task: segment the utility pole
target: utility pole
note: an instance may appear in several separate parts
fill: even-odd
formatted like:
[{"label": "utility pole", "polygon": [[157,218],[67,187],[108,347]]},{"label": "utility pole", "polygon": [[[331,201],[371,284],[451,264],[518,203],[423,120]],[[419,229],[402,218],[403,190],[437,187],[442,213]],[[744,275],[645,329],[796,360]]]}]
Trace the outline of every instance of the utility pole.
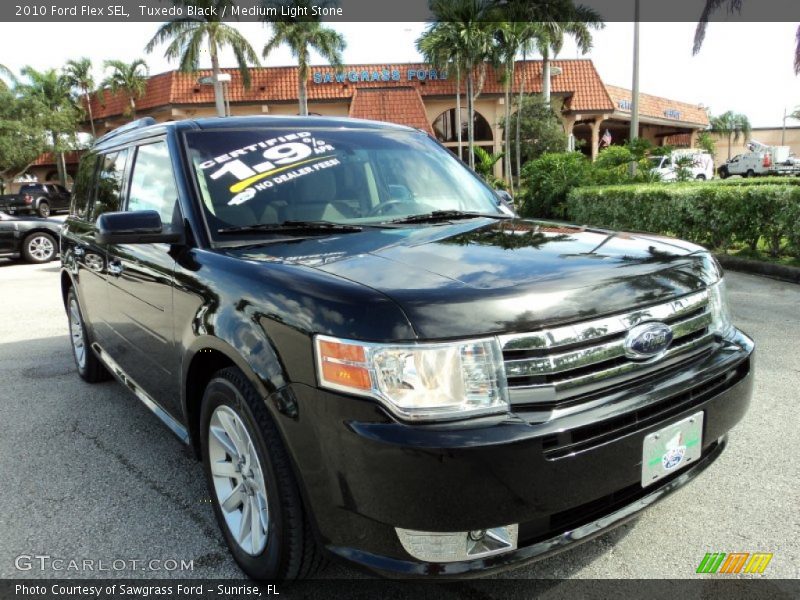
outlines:
[{"label": "utility pole", "polygon": [[781,145],[785,145],[786,120],[788,115],[787,114],[787,110],[785,106],[784,111],[782,126]]},{"label": "utility pole", "polygon": [[[631,116],[629,139],[631,142],[638,138],[639,128],[639,50],[640,6],[640,0],[634,0],[634,31],[633,54],[632,91]],[[634,175],[636,171],[636,163],[631,161],[630,170],[631,175]]]}]

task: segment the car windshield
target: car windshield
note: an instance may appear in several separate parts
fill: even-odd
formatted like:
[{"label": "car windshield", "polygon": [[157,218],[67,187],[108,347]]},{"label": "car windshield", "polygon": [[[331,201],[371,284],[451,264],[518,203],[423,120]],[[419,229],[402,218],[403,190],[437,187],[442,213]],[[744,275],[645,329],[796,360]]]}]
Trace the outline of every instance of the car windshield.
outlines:
[{"label": "car windshield", "polygon": [[216,239],[220,233],[250,236],[268,233],[285,235],[289,229],[268,226],[286,223],[307,225],[296,230],[306,232],[309,224],[332,223],[343,225],[366,226],[397,222],[412,216],[448,211],[503,216],[493,191],[451,154],[423,133],[412,131],[308,128],[304,129],[266,129],[193,131],[186,133],[187,147],[194,169],[211,235]]}]

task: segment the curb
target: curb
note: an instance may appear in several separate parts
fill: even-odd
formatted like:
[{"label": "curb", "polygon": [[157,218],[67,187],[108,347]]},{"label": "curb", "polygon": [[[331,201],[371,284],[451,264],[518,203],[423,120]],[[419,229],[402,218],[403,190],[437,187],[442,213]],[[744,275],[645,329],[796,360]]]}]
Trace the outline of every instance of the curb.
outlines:
[{"label": "curb", "polygon": [[716,254],[714,255],[722,266],[726,269],[764,276],[796,284],[800,284],[800,267],[796,267],[765,262],[749,259],[739,258],[724,254]]}]

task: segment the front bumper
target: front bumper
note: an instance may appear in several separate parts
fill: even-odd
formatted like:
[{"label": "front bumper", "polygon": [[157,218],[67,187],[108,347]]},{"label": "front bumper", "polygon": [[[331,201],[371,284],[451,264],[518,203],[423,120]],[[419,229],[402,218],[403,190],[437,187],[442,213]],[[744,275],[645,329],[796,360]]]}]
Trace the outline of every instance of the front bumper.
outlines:
[{"label": "front bumper", "polygon": [[[613,401],[540,424],[526,422],[523,413],[461,425],[411,426],[393,421],[374,403],[295,384],[281,401],[295,406],[294,418],[280,421],[295,462],[304,496],[316,523],[320,540],[331,553],[385,576],[474,576],[515,566],[567,548],[615,527],[697,476],[723,452],[727,432],[745,415],[752,392],[752,340],[737,332],[734,339],[679,372],[645,382],[614,397]],[[413,557],[402,547],[395,528],[434,532],[470,531],[510,525],[519,524],[518,549],[506,553],[460,562],[424,562]],[[699,411],[704,413],[701,460],[646,488],[641,488],[642,440],[648,433]]]}]

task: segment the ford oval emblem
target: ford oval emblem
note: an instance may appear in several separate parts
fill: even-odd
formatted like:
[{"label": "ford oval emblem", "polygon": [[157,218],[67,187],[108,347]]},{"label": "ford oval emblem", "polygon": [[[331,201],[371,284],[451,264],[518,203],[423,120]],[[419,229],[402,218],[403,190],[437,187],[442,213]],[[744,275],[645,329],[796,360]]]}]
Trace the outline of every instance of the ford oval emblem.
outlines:
[{"label": "ford oval emblem", "polygon": [[626,356],[632,359],[647,359],[659,356],[665,352],[669,346],[673,338],[672,329],[666,324],[659,322],[647,322],[638,325],[630,329],[625,339],[624,346]]}]

